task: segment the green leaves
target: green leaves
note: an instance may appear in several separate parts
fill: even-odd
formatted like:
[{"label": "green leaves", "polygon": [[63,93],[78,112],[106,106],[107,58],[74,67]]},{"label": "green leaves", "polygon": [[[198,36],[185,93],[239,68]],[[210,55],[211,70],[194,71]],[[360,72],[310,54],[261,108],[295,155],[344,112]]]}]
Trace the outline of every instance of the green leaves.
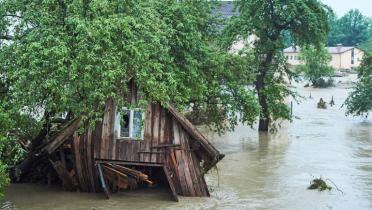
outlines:
[{"label": "green leaves", "polygon": [[330,20],[331,30],[328,39],[328,43],[330,46],[334,46],[338,44],[342,44],[345,46],[356,46],[361,44],[367,41],[372,35],[370,31],[371,24],[371,20],[361,14],[359,10],[355,9],[356,10],[351,10],[346,14],[340,18],[338,18],[334,15],[330,15]]},{"label": "green leaves", "polygon": [[[287,84],[290,79],[291,74],[282,53],[283,47],[289,44],[296,45],[306,45],[311,44],[319,50],[326,39],[328,31],[327,10],[318,0],[293,0],[289,1],[263,0],[243,0],[235,2],[240,13],[239,17],[233,17],[224,31],[224,37],[222,40],[222,46],[229,50],[233,44],[243,40],[249,40],[253,38],[252,45],[244,47],[240,54],[249,59],[253,56],[255,61],[250,63],[257,74],[255,82],[256,89],[261,109],[259,130],[268,131],[268,125],[275,120],[281,119],[290,119],[289,110],[283,100],[288,96],[293,95]],[[247,47],[251,56],[247,56]],[[290,35],[291,39],[287,39]]]},{"label": "green leaves", "polygon": [[330,65],[329,67],[329,63],[331,60],[331,56],[328,52],[325,46],[320,47],[322,48],[317,49],[313,46],[309,45],[302,47],[301,52],[300,59],[304,61],[305,64],[301,66],[296,67],[305,73],[304,74],[304,75],[306,79],[312,82],[313,86],[316,86],[317,81],[323,77],[329,77],[333,75],[334,74],[334,70]]},{"label": "green leaves", "polygon": [[363,116],[367,117],[369,113],[372,109],[372,49],[371,44],[367,44],[365,50],[366,50],[361,65],[358,70],[359,74],[359,80],[356,84],[352,91],[349,95],[345,103],[347,110],[346,114],[356,116]]},{"label": "green leaves", "polygon": [[[127,82],[133,78],[141,91],[144,100],[161,102],[164,106],[174,102],[179,108],[186,108],[192,103],[202,104],[210,110],[217,110],[217,106],[222,106],[226,109],[232,107],[232,113],[226,117],[235,122],[237,111],[245,111],[243,121],[251,125],[258,110],[252,92],[243,88],[252,78],[247,70],[242,71],[241,65],[249,66],[242,60],[218,49],[215,43],[218,19],[210,12],[214,5],[209,1],[180,1],[174,0],[158,1],[152,0],[148,1],[122,0],[117,1],[99,0],[88,1],[74,0],[55,1],[47,0],[30,1],[22,0],[5,0],[0,2],[0,14],[18,15],[16,22],[5,16],[0,16],[0,35],[10,34],[14,37],[9,43],[0,45],[0,68],[2,77],[8,85],[6,104],[17,112],[32,113],[38,117],[45,111],[58,114],[68,112],[88,118],[99,118],[105,101],[108,97],[112,97],[118,105],[126,103],[123,99],[127,92]],[[223,123],[226,119],[214,118],[211,113],[209,123],[224,128]]]}]

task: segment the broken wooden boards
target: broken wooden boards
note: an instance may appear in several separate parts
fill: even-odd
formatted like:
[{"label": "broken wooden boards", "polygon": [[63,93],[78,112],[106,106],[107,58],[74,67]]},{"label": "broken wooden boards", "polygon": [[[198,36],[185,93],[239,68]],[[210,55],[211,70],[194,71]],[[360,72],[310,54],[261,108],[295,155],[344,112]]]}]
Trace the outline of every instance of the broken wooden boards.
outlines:
[{"label": "broken wooden boards", "polygon": [[140,183],[144,183],[149,186],[153,186],[153,182],[149,180],[149,176],[137,170],[126,167],[122,165],[106,163],[97,163],[97,167],[100,178],[101,185],[107,197],[109,197],[109,188],[108,184],[111,185],[111,191],[125,189],[136,189]]}]

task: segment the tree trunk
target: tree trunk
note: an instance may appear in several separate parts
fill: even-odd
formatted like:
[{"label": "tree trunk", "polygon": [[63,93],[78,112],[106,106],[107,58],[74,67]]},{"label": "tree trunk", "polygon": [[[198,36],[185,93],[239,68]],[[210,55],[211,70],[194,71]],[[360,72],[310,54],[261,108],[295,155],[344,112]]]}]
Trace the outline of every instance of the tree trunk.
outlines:
[{"label": "tree trunk", "polygon": [[[259,122],[259,131],[263,131],[267,132],[269,130],[270,118],[270,114],[268,109],[267,98],[262,92],[262,91],[264,84],[262,80],[264,79],[262,78],[258,78],[256,87],[258,94],[258,98],[261,109],[260,117]],[[263,85],[260,85],[261,84]]]},{"label": "tree trunk", "polygon": [[263,92],[264,87],[265,89],[265,78],[271,64],[273,58],[274,52],[269,52],[271,53],[268,53],[260,66],[259,73],[256,78],[256,83],[255,83],[258,96],[258,98],[261,109],[260,117],[259,122],[259,131],[261,131],[268,132],[269,128],[270,120],[270,114],[268,108],[268,104],[267,97]]},{"label": "tree trunk", "polygon": [[270,120],[270,115],[268,111],[267,100],[265,96],[259,96],[259,102],[261,107],[261,111],[262,111],[260,115],[259,124],[259,131],[261,131],[268,132],[269,128]]}]

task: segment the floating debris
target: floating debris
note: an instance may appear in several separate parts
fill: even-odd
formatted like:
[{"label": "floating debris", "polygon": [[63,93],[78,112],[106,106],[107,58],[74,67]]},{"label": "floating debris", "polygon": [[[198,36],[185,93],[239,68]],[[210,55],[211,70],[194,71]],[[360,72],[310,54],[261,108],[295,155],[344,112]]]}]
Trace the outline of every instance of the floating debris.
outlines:
[{"label": "floating debris", "polygon": [[330,190],[332,189],[332,187],[328,185],[327,184],[322,178],[317,178],[313,179],[310,183],[310,185],[307,189],[311,190],[318,189],[319,191]]},{"label": "floating debris", "polygon": [[317,105],[318,110],[319,109],[327,109],[327,106],[325,101],[321,98],[320,99]]}]

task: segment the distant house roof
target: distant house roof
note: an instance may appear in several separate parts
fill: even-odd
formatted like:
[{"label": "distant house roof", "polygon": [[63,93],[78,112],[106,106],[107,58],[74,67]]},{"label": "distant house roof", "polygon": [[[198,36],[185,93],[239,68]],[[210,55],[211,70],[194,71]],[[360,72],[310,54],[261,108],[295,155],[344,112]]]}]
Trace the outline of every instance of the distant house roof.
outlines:
[{"label": "distant house roof", "polygon": [[230,18],[230,17],[235,15],[239,15],[239,12],[235,10],[234,2],[232,1],[222,1],[218,2],[219,5],[214,9],[213,13],[221,15],[224,19]]},{"label": "distant house roof", "polygon": [[[348,46],[338,46],[336,47],[327,47],[327,49],[328,53],[333,54],[338,54],[343,53],[352,49],[356,47]],[[298,46],[294,47],[289,47],[283,50],[284,53],[296,53],[301,51],[301,48]]]}]

